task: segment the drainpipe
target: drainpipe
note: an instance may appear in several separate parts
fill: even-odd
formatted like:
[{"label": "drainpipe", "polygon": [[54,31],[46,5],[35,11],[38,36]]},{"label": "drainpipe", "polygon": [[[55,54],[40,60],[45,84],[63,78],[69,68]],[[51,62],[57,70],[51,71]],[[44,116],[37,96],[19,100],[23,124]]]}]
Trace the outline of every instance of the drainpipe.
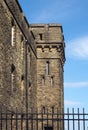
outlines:
[{"label": "drainpipe", "polygon": [[25,40],[26,53],[25,62],[25,67],[26,71],[25,69],[26,75],[25,73],[26,83],[26,92],[25,90],[26,98],[26,130],[29,130],[28,125],[28,42],[29,41]]}]

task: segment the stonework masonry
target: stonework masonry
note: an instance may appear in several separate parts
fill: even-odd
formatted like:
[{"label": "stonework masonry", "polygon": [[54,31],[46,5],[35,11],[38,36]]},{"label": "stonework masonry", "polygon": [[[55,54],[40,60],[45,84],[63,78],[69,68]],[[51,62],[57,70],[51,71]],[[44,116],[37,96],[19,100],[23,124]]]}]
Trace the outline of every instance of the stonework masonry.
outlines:
[{"label": "stonework masonry", "polygon": [[51,108],[59,108],[59,109],[61,112],[64,108],[64,97],[63,92],[64,94],[63,83],[63,67],[65,59],[64,54],[64,39],[62,30],[62,26],[59,24],[46,24],[48,25],[43,24],[39,25],[38,24],[32,25],[31,23],[30,27],[33,32],[36,39],[37,51],[37,106],[39,109],[44,108],[44,109]]},{"label": "stonework masonry", "polygon": [[64,99],[63,72],[63,68],[65,60],[65,55],[64,48],[65,48],[63,32],[62,27],[62,25],[58,24],[30,24],[28,23],[18,2],[18,0],[0,0],[0,108],[2,105],[4,109],[6,106],[8,110],[12,110],[14,111],[16,107],[20,110],[23,109],[24,112],[26,109],[26,84],[28,88],[28,111],[30,111],[32,107],[35,111],[38,107],[38,110],[50,108],[59,108],[59,112],[63,112],[64,108]]}]

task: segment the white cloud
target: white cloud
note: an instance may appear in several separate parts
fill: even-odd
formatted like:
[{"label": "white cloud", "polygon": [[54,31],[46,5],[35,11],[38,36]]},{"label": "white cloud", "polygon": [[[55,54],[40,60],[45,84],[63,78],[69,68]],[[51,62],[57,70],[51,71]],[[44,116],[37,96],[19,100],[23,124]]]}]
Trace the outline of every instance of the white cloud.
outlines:
[{"label": "white cloud", "polygon": [[64,85],[66,87],[78,87],[76,88],[81,87],[88,87],[88,82],[65,82]]},{"label": "white cloud", "polygon": [[76,106],[82,104],[80,102],[76,101],[65,100],[65,106]]},{"label": "white cloud", "polygon": [[88,36],[84,36],[86,37],[81,37],[73,40],[67,43],[66,51],[66,55],[69,57],[73,57],[83,59],[88,59]]}]

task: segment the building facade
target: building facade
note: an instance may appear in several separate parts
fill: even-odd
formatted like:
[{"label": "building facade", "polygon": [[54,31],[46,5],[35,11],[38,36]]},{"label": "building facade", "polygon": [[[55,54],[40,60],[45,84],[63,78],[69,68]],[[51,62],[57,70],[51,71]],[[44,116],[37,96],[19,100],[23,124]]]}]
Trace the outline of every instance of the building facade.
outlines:
[{"label": "building facade", "polygon": [[16,107],[19,108],[19,112],[22,108],[24,112],[28,106],[28,111],[32,109],[37,109],[40,111],[42,108],[44,111],[48,108],[49,109],[59,108],[59,112],[63,112],[64,106],[64,98],[63,77],[63,68],[65,60],[65,55],[64,48],[65,48],[63,32],[62,27],[60,24],[30,24],[28,23],[26,18],[23,14],[23,12],[18,2],[18,0],[0,0],[0,106],[6,107],[10,110],[14,111]]}]

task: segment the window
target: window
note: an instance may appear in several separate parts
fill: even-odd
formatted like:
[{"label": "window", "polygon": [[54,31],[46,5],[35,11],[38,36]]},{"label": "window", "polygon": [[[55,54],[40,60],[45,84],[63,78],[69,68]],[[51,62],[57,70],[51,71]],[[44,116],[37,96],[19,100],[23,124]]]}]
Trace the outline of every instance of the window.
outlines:
[{"label": "window", "polygon": [[46,64],[46,75],[49,75],[49,61],[47,61]]},{"label": "window", "polygon": [[[21,90],[22,96],[23,96],[24,88],[24,75],[21,75]],[[23,98],[23,97],[22,97],[22,98]]]},{"label": "window", "polygon": [[45,84],[45,78],[46,77],[42,76],[42,86],[46,85]]},{"label": "window", "polygon": [[52,106],[52,113],[54,113],[54,106]]},{"label": "window", "polygon": [[21,81],[25,80],[24,79],[24,75],[21,76]]},{"label": "window", "polygon": [[16,39],[16,29],[15,22],[12,18],[11,25],[12,23],[11,34],[11,44],[14,48],[15,45]]},{"label": "window", "polygon": [[11,44],[14,48],[15,44],[16,38],[16,29],[15,24],[13,27],[12,25],[12,29],[11,32],[12,30],[11,34],[12,32],[11,39]]},{"label": "window", "polygon": [[14,73],[15,69],[15,67],[13,63],[11,66],[11,73]]},{"label": "window", "polygon": [[24,41],[23,39],[21,42],[21,59],[24,60],[24,56],[25,52],[24,54],[25,50],[25,46]]},{"label": "window", "polygon": [[54,76],[52,76],[51,79],[51,86],[55,85],[54,84]]},{"label": "window", "polygon": [[44,39],[43,38],[41,33],[38,35],[40,36],[40,40]]},{"label": "window", "polygon": [[29,89],[31,86],[31,81],[29,81]]},{"label": "window", "polygon": [[42,113],[45,114],[45,107],[43,105],[42,109]]},{"label": "window", "polygon": [[15,67],[13,63],[11,66],[11,83],[12,91],[13,93],[14,86],[15,74]]}]

